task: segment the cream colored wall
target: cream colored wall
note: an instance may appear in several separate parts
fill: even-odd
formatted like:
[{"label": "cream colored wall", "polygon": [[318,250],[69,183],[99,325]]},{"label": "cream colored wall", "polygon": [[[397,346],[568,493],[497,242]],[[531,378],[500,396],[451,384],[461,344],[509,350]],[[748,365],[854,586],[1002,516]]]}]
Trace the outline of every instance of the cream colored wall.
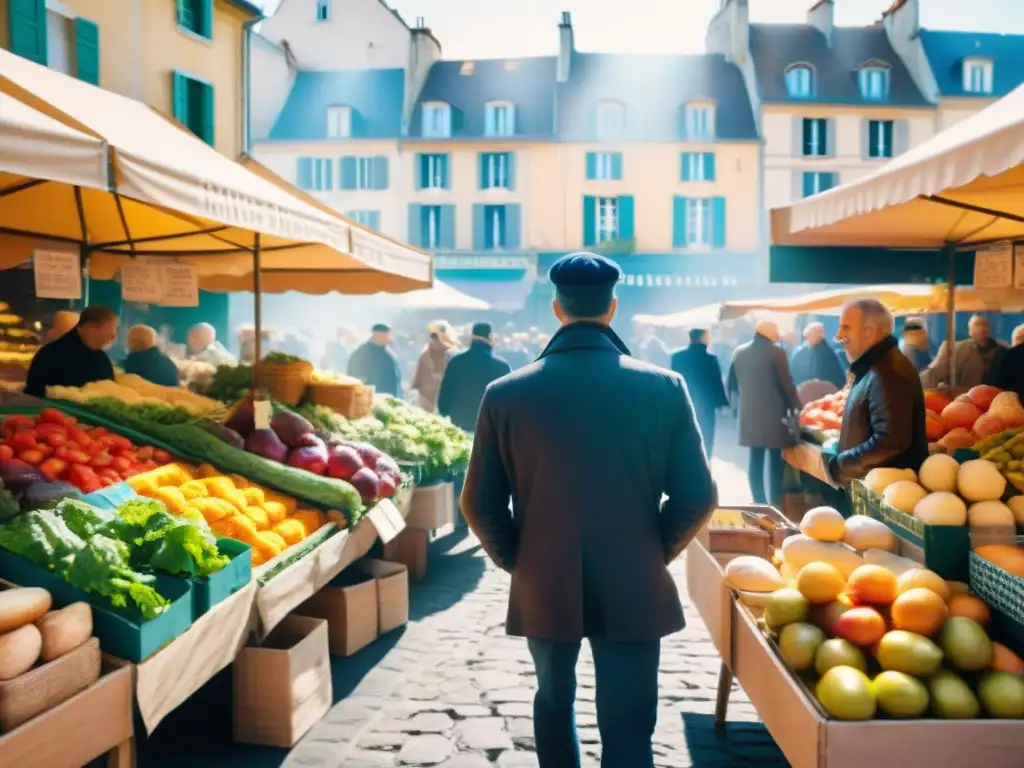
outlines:
[{"label": "cream colored wall", "polygon": [[[936,130],[934,110],[866,109],[862,107],[841,108],[810,104],[795,112],[793,105],[777,106],[765,105],[762,114],[762,132],[765,142],[765,205],[770,208],[786,205],[794,201],[794,172],[817,171],[838,173],[840,183],[851,181],[884,165],[887,159],[867,160],[862,157],[861,134],[862,120],[907,120],[909,130],[908,145],[913,147],[930,138]],[[834,120],[836,145],[833,157],[803,158],[794,145],[794,122],[806,118],[822,118]]]},{"label": "cream colored wall", "polygon": [[309,193],[341,213],[358,210],[379,211],[381,231],[392,238],[403,239],[406,233],[406,210],[402,203],[402,191],[413,182],[406,178],[403,165],[400,161],[396,140],[384,141],[334,142],[325,141],[307,142],[258,142],[253,145],[253,156],[270,170],[285,180],[297,186],[297,163],[299,157],[330,158],[334,160],[333,176],[336,185],[339,177],[338,160],[343,156],[386,156],[389,160],[389,188],[385,190],[336,190]]},{"label": "cream colored wall", "polygon": [[940,101],[938,110],[935,116],[936,132],[944,130],[958,123],[995,102],[995,99],[981,99],[977,98],[963,99],[947,98]]}]

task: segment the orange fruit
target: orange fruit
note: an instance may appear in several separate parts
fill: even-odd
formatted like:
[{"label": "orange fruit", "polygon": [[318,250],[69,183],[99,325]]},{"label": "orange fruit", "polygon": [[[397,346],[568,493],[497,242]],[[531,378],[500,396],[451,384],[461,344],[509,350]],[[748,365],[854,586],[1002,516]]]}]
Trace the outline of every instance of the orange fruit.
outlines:
[{"label": "orange fruit", "polygon": [[858,602],[876,605],[887,605],[893,602],[899,592],[897,578],[892,572],[880,566],[874,565],[864,565],[855,569],[850,575],[847,582],[847,590]]},{"label": "orange fruit", "polygon": [[1005,672],[1019,676],[1024,675],[1024,661],[1015,653],[1003,644],[996,642],[992,642],[993,653],[990,668],[996,671]]},{"label": "orange fruit", "polygon": [[895,629],[908,631],[929,637],[936,633],[950,615],[943,597],[927,588],[913,588],[899,595],[891,606],[891,614],[892,624]]},{"label": "orange fruit", "polygon": [[836,633],[839,637],[861,647],[870,647],[876,644],[885,634],[887,630],[885,621],[878,611],[870,607],[856,607],[848,610],[836,619],[834,624]]},{"label": "orange fruit", "polygon": [[937,594],[945,600],[949,599],[952,591],[948,583],[933,571],[923,568],[916,568],[905,572],[898,577],[898,587],[901,594],[917,588],[923,588],[928,589]]},{"label": "orange fruit", "polygon": [[983,626],[987,624],[991,616],[991,611],[986,603],[973,595],[961,594],[953,594],[947,604],[950,617],[959,616],[970,618]]}]

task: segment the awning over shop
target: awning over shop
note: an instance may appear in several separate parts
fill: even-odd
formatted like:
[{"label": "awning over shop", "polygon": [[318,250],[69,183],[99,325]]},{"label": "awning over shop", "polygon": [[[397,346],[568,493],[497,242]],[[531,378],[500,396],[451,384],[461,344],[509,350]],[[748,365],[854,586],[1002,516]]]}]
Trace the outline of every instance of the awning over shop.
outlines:
[{"label": "awning over shop", "polygon": [[464,293],[439,280],[435,280],[432,288],[401,294],[388,299],[389,306],[405,310],[486,310],[490,308],[486,301]]},{"label": "awning over shop", "polygon": [[719,322],[722,303],[715,303],[672,314],[664,315],[647,315],[641,314],[634,317],[634,322],[644,325],[650,325],[667,328],[689,328],[708,327]]},{"label": "awning over shop", "polygon": [[873,173],[790,206],[772,210],[772,241],[779,245],[833,245],[902,248],[938,248],[951,244],[976,244],[1024,237],[1024,85],[1004,98],[910,150]]},{"label": "awning over shop", "polygon": [[445,282],[452,288],[462,293],[479,300],[494,310],[509,311],[516,311],[524,308],[536,282],[532,277],[524,276],[516,280],[477,280],[473,279],[444,277]]}]

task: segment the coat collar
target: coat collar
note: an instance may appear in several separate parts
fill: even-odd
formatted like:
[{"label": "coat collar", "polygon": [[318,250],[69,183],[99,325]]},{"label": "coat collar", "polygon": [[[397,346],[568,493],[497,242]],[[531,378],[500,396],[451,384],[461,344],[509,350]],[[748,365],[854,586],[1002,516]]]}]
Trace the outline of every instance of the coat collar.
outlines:
[{"label": "coat collar", "polygon": [[859,358],[850,365],[850,369],[858,380],[875,364],[890,351],[898,346],[897,340],[892,335],[877,343],[869,349]]},{"label": "coat collar", "polygon": [[479,354],[490,356],[494,355],[494,348],[492,344],[486,341],[474,337],[467,350]]},{"label": "coat collar", "polygon": [[563,326],[551,339],[546,347],[537,358],[539,360],[549,355],[582,350],[599,350],[627,356],[631,355],[627,346],[611,328],[597,323],[582,321]]}]

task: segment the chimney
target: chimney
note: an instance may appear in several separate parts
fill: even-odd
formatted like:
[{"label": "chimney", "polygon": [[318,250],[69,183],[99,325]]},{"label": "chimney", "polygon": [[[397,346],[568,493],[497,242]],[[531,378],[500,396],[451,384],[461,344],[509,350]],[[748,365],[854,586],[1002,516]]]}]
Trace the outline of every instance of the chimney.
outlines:
[{"label": "chimney", "polygon": [[749,55],[749,0],[721,0],[719,9],[709,24],[705,37],[705,47],[708,52],[722,54],[731,61],[742,66]]},{"label": "chimney", "polygon": [[807,13],[807,23],[812,26],[816,27],[825,37],[830,47],[832,46],[834,35],[834,0],[818,0]]},{"label": "chimney", "polygon": [[559,51],[557,65],[557,82],[566,83],[569,78],[572,55],[574,51],[574,38],[570,11],[563,11],[561,15],[561,21],[559,25]]}]

